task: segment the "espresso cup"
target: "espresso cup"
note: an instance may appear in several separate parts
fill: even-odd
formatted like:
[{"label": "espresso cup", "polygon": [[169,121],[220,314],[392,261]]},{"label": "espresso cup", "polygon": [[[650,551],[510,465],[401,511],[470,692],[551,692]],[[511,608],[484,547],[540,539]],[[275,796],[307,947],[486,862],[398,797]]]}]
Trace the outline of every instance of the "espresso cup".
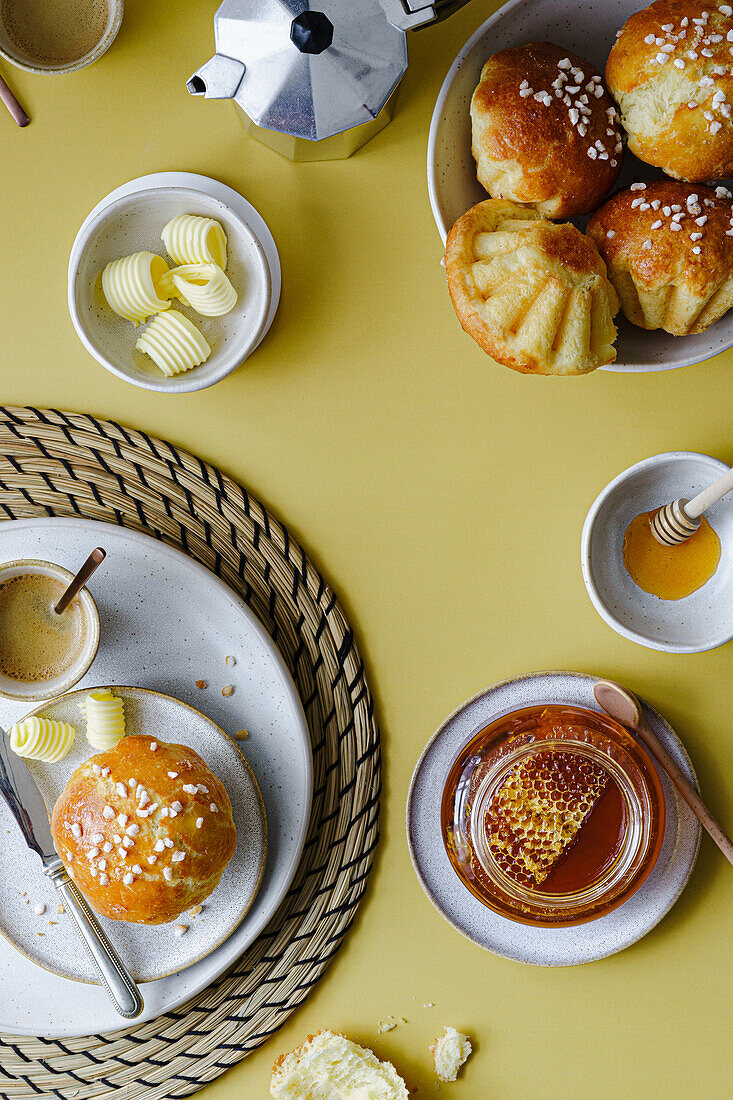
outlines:
[{"label": "espresso cup", "polygon": [[[108,10],[99,17],[99,35],[93,34],[94,19],[84,20],[83,0],[77,0],[79,16],[77,35],[69,13],[61,4],[54,4],[58,9],[58,45],[55,51],[53,45],[53,21],[56,13],[46,0],[0,0],[0,55],[13,64],[29,72],[48,74],[74,72],[95,62],[106,52],[118,33],[123,18],[124,0],[88,0],[90,14],[99,16],[99,8],[95,13],[95,6],[102,5]],[[25,15],[32,4],[47,5],[42,25],[43,36],[33,41],[33,19]],[[78,56],[73,47],[77,40],[79,45]]]},{"label": "espresso cup", "polygon": [[[96,602],[85,586],[75,598],[71,606],[78,601],[81,613],[84,630],[82,641],[72,663],[56,674],[36,680],[12,676],[0,665],[0,696],[13,700],[30,701],[41,701],[65,693],[83,677],[91,666],[98,652],[100,640],[100,618]],[[53,578],[61,583],[64,590],[73,579],[74,574],[61,566],[45,561],[29,559],[24,559],[0,564],[0,586],[13,579],[31,575]]]}]

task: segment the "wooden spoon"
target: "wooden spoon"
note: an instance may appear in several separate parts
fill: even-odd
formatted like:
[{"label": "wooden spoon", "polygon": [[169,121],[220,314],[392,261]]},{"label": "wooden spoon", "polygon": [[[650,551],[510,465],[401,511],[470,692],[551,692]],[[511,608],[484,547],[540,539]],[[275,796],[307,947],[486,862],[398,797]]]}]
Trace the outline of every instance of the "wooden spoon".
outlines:
[{"label": "wooden spoon", "polygon": [[0,78],[0,101],[2,101],[10,114],[19,127],[23,127],[28,126],[30,120],[26,113],[9,87],[1,75]]},{"label": "wooden spoon", "polygon": [[92,552],[72,580],[54,607],[54,611],[58,614],[62,614],[74,598],[106,557],[106,552],[102,547],[97,547]]},{"label": "wooden spoon", "polygon": [[599,681],[594,687],[595,698],[604,711],[622,725],[633,731],[650,751],[729,862],[733,865],[733,843],[710,812],[689,780],[685,777],[644,719],[640,703],[633,694],[612,681]]}]

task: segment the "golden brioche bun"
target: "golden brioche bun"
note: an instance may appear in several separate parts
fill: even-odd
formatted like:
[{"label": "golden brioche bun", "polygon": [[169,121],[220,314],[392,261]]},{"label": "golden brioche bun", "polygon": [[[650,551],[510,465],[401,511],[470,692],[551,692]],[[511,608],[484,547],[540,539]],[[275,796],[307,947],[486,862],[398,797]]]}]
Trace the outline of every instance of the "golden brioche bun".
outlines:
[{"label": "golden brioche bun", "polygon": [[462,327],[494,360],[523,373],[565,375],[586,373],[615,359],[616,330],[612,319],[618,309],[617,296],[607,277],[605,266],[593,242],[569,223],[559,225],[541,219],[537,212],[506,201],[489,199],[472,208],[454,224],[447,239],[445,261],[450,296]]},{"label": "golden brioche bun", "polygon": [[596,208],[618,177],[623,154],[622,137],[616,109],[605,89],[602,78],[590,64],[564,48],[546,41],[502,50],[487,59],[471,101],[472,145],[479,180],[492,197],[506,199],[533,207],[547,218],[559,219],[589,212]]},{"label": "golden brioche bun", "polygon": [[109,919],[145,924],[167,923],[211,894],[235,851],[236,833],[230,800],[222,783],[194,750],[184,745],[166,743],[144,735],[124,737],[115,748],[92,757],[74,771],[53,809],[51,828],[56,848],[68,871],[92,906]]},{"label": "golden brioche bun", "polygon": [[661,181],[635,185],[612,196],[591,218],[587,232],[594,241],[607,265],[609,276],[618,294],[623,312],[632,323],[646,329],[662,329],[675,335],[702,332],[721,317],[733,304],[733,206],[729,191],[674,181]]},{"label": "golden brioche bun", "polygon": [[733,5],[689,0],[659,0],[629,18],[610,52],[606,68],[606,82],[618,103],[630,150],[644,162],[658,167],[671,177],[692,181],[715,180],[733,175],[733,41],[727,38],[733,31]]}]

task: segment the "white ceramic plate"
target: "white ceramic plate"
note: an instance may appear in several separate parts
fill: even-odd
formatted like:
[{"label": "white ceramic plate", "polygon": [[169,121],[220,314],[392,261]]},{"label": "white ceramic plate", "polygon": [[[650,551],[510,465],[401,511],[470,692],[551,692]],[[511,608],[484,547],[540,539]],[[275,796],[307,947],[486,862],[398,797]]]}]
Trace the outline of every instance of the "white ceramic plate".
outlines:
[{"label": "white ceramic plate", "polygon": [[[171,393],[189,392],[210,386],[236,369],[259,345],[273,320],[280,294],[280,263],[272,235],[259,214],[241,195],[215,180],[194,174],[169,172],[141,177],[119,187],[100,202],[83,222],[71,250],[68,274],[68,303],[73,325],[86,348],[104,367],[125,380],[146,389]],[[171,307],[189,317],[204,334],[213,352],[203,365],[168,379],[134,344],[142,329],[117,316],[107,305],[101,287],[101,272],[109,261],[143,249],[161,254],[172,265],[159,234],[167,222],[180,213],[200,214],[220,221],[228,238],[227,273],[238,294],[238,303],[228,315],[212,318],[203,317],[174,298]]]},{"label": "white ceramic plate", "polygon": [[678,601],[662,600],[640,589],[632,580],[623,564],[623,538],[627,527],[635,516],[680,498],[691,498],[727,471],[726,464],[715,458],[694,452],[668,452],[645,459],[619,474],[597,497],[586,516],[581,537],[581,563],[584,582],[593,605],[604,620],[623,637],[653,649],[679,653],[701,652],[729,642],[733,636],[733,514],[730,495],[710,508],[706,516],[721,540],[721,560],[713,577],[697,591]]},{"label": "white ceramic plate", "polygon": [[[535,41],[553,41],[588,59],[602,74],[616,34],[630,15],[644,6],[643,0],[608,0],[594,4],[579,4],[569,0],[510,0],[475,32],[456,57],[440,90],[432,118],[429,137],[427,161],[428,187],[432,211],[443,242],[455,220],[487,195],[477,180],[471,145],[470,101],[485,60],[498,50]],[[704,333],[677,338],[660,330],[648,332],[628,323],[621,313],[616,320],[619,330],[617,362],[602,369],[626,372],[643,372],[672,369],[704,360],[733,347],[733,310]],[[621,188],[636,180],[660,179],[664,176],[627,152],[618,184]],[[587,218],[576,222],[582,229]]]},{"label": "white ceramic plate", "polygon": [[[242,750],[208,717],[177,699],[144,689],[115,686],[115,694],[124,700],[127,734],[146,733],[164,741],[188,745],[199,753],[224,784],[231,800],[237,835],[237,848],[217,887],[195,917],[183,915],[170,924],[150,927],[98,918],[136,982],[149,982],[183,970],[208,954],[236,930],[252,904],[264,872],[267,844],[266,814],[258,784]],[[0,849],[0,881],[7,884],[0,898],[0,931],[21,953],[46,969],[73,980],[98,984],[96,972],[79,941],[72,916],[57,913],[59,897],[53,885],[39,873],[39,861],[29,850],[5,803],[0,800],[0,830],[7,830]],[[97,751],[86,740],[80,706],[88,692],[76,690],[37,707],[33,713],[73,725],[78,732],[69,755],[55,765],[29,760],[28,765],[50,811],[72,772]],[[179,937],[172,933],[175,924],[186,924],[189,932]],[[36,916],[33,907],[39,903],[46,906],[46,913]]]},{"label": "white ceramic plate", "polygon": [[[262,790],[266,808],[269,836],[267,864],[260,889],[245,919],[219,948],[182,972],[142,986],[145,1003],[144,1021],[180,1004],[213,981],[240,956],[273,915],[292,881],[303,847],[311,803],[311,757],[308,731],[296,689],[273,643],[249,610],[223,582],[186,555],[142,534],[102,523],[73,519],[36,519],[0,522],[0,560],[35,556],[76,569],[95,545],[103,545],[109,556],[89,585],[102,615],[102,643],[97,659],[78,688],[126,682],[166,693],[202,710],[228,734],[246,728],[250,734],[242,747]],[[54,976],[29,961],[0,937],[0,1031],[61,1037],[116,1030],[121,1022],[101,989]],[[27,705],[0,700],[0,726],[6,728],[29,709]],[[221,688],[231,683],[234,694],[224,698]],[[235,656],[236,666],[226,666],[225,656]],[[206,680],[206,690],[196,689],[195,680]]]},{"label": "white ceramic plate", "polygon": [[[441,726],[426,747],[414,771],[407,802],[406,821],[408,842],[415,871],[428,897],[442,915],[461,933],[491,952],[516,961],[543,966],[567,966],[594,961],[620,951],[645,935],[661,920],[681,894],[696,860],[701,831],[700,824],[664,774],[660,774],[665,796],[667,817],[664,844],[653,871],[635,894],[616,910],[591,922],[567,928],[542,928],[523,925],[498,915],[482,904],[461,881],[449,861],[443,842],[440,818],[441,797],[450,768],[462,747],[485,726],[506,713],[539,703],[562,703],[599,711],[592,689],[597,678],[570,672],[536,673],[494,685],[459,707]],[[645,717],[679,767],[696,784],[693,766],[676,734],[657,711],[643,703]]]}]

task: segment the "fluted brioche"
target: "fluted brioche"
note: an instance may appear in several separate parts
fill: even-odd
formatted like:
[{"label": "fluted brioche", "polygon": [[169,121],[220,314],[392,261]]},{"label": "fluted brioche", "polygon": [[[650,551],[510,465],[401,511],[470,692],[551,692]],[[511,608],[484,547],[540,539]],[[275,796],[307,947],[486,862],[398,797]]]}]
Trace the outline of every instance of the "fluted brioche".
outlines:
[{"label": "fluted brioche", "polygon": [[618,103],[630,150],[640,159],[663,170],[668,176],[691,181],[717,180],[733,175],[733,52],[733,6],[707,0],[659,0],[628,18],[609,54],[605,75],[610,91]]},{"label": "fluted brioche", "polygon": [[615,107],[605,88],[602,77],[589,63],[554,43],[540,42],[499,51],[486,61],[471,101],[472,145],[479,181],[492,197],[506,199],[534,207],[547,218],[566,218],[594,210],[609,191],[620,170],[623,151],[622,136]]},{"label": "fluted brioche", "polygon": [[302,1045],[292,1052],[280,1056],[273,1066],[270,1093],[275,1100],[381,1100],[408,1100],[408,1093],[405,1083],[390,1063],[380,1061],[372,1051],[328,1030],[322,1030],[306,1039]]},{"label": "fluted brioche", "polygon": [[489,199],[473,207],[454,224],[447,239],[445,261],[450,296],[462,327],[493,359],[522,373],[565,375],[583,374],[616,359],[614,319],[619,303],[595,244],[569,223],[558,225],[541,219],[537,212],[510,202]]},{"label": "fluted brioche", "polygon": [[51,827],[56,849],[81,891],[96,910],[111,919],[144,924],[167,923],[211,894],[235,851],[236,833],[230,800],[222,783],[194,750],[184,745],[165,743],[146,736],[127,736],[114,748],[90,758],[73,773],[53,809]]},{"label": "fluted brioche", "polygon": [[702,332],[720,318],[733,304],[733,205],[728,190],[672,181],[661,181],[635,185],[613,196],[591,218],[587,232],[595,242],[608,267],[609,276],[618,294],[624,314],[633,324],[646,329],[661,328],[675,335]]}]

